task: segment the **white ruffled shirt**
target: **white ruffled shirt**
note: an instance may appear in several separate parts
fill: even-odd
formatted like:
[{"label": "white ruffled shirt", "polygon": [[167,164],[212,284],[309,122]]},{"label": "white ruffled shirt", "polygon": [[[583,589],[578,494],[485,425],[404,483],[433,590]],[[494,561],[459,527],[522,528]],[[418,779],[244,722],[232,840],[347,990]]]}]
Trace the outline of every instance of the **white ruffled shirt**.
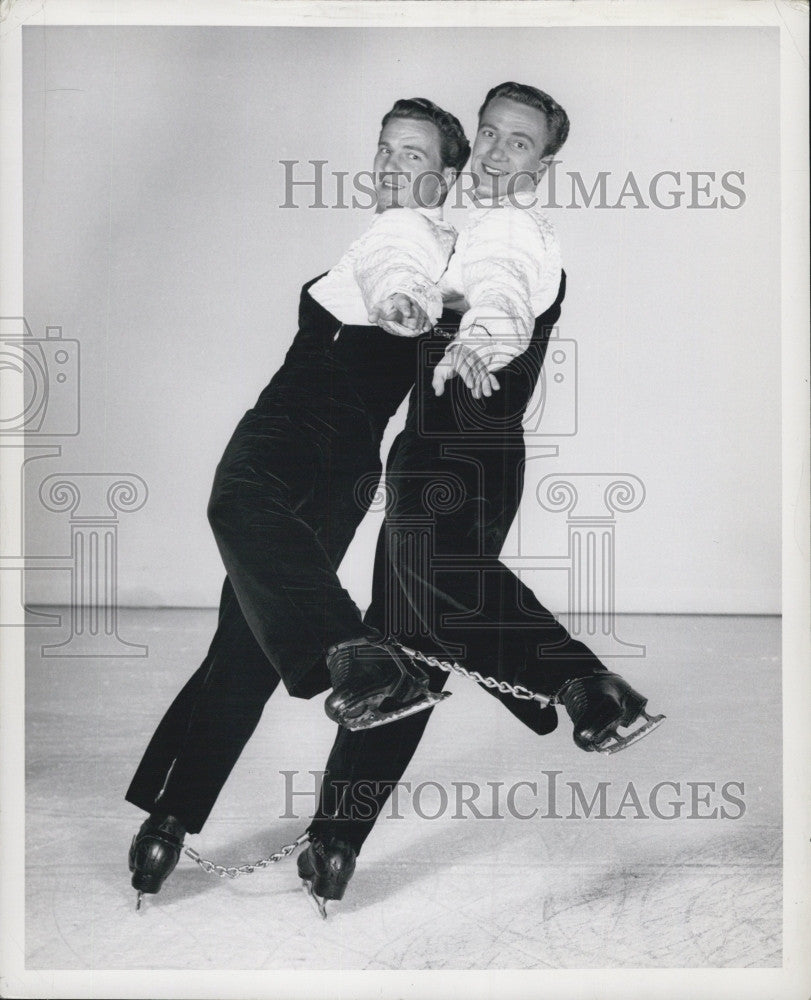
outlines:
[{"label": "white ruffled shirt", "polygon": [[460,229],[455,248],[439,287],[447,306],[463,313],[458,334],[447,348],[463,342],[485,361],[488,371],[498,371],[529,347],[536,318],[548,309],[556,299],[562,274],[561,252],[552,223],[539,209],[534,192],[524,195],[513,195],[511,204],[505,197],[495,204],[471,203],[464,211],[464,220],[453,219]]},{"label": "white ruffled shirt", "polygon": [[368,230],[352,244],[336,265],[310,288],[310,294],[341,322],[350,325],[368,325],[368,315],[372,308],[393,294],[402,292],[422,308],[433,324],[440,318],[443,309],[442,296],[436,284],[447,266],[456,238],[456,230],[443,220],[441,208],[391,208],[376,216]]}]

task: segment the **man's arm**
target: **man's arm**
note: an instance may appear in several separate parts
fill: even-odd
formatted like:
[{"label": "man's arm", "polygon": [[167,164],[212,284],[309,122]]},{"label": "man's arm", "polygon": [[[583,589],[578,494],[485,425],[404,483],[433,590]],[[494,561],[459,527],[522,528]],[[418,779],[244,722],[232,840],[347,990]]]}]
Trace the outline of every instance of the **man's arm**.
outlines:
[{"label": "man's arm", "polygon": [[354,275],[362,294],[371,322],[377,322],[390,332],[408,336],[417,335],[434,324],[442,314],[442,299],[436,283],[446,267],[455,241],[455,233],[451,226],[436,224],[412,208],[388,209],[376,219],[363,241],[354,262]]},{"label": "man's arm", "polygon": [[459,374],[475,396],[488,395],[500,386],[493,374],[525,351],[531,340],[535,318],[556,299],[561,274],[560,252],[551,224],[540,214],[528,208],[506,206],[488,210],[469,235],[461,262],[463,290],[470,307],[461,320],[459,332],[435,371],[433,385],[439,395],[447,379]]}]

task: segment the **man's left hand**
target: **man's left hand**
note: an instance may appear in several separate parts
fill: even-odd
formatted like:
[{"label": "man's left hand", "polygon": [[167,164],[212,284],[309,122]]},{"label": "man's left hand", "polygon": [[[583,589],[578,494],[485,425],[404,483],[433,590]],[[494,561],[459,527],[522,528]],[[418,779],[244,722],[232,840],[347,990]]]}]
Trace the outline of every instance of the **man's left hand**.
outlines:
[{"label": "man's left hand", "polygon": [[441,396],[444,392],[445,383],[456,375],[460,376],[474,398],[488,397],[500,389],[500,385],[494,374],[488,371],[486,364],[473,349],[464,344],[456,343],[445,355],[435,368],[432,380],[432,385],[437,396]]}]

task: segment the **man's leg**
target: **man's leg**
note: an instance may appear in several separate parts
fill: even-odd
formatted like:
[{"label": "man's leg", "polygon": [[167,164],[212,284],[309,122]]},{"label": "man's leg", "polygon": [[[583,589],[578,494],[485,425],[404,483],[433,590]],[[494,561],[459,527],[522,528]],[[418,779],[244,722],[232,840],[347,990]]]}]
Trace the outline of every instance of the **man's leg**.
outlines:
[{"label": "man's leg", "polygon": [[393,499],[387,515],[387,555],[392,569],[385,580],[387,627],[399,634],[398,602],[407,604],[420,624],[425,650],[455,653],[469,669],[550,695],[569,677],[587,675],[605,668],[584,644],[576,640],[500,560],[501,549],[520,505],[524,482],[525,448],[521,420],[540,373],[544,345],[541,341],[497,374],[502,387],[490,397],[474,400],[459,378],[447,383],[444,395],[436,397],[424,376],[419,394],[415,389],[405,428],[387,467],[387,482]]},{"label": "man's leg", "polygon": [[[353,732],[339,727],[327,762],[317,810],[309,829],[312,837],[327,840],[334,838],[348,842],[358,854],[397,783],[401,780],[416,750],[433,711],[432,709],[397,721],[385,727]],[[429,667],[431,691],[441,692],[449,678],[445,672]]]},{"label": "man's leg", "polygon": [[[185,833],[199,831],[281,676],[292,693],[308,698],[331,685],[324,654],[329,642],[368,634],[355,605],[341,587],[335,572],[364,513],[352,494],[358,477],[380,472],[378,444],[358,418],[358,409],[347,386],[330,377],[330,388],[345,392],[314,394],[322,408],[317,412],[291,397],[288,415],[280,406],[302,383],[288,372],[271,384],[240,423],[217,470],[209,514],[230,575],[223,590],[219,626],[207,658],[175,700],[155,734],[126,796],[150,813],[130,847],[133,886],[140,892],[157,892],[176,864]],[[347,412],[353,426],[348,430],[340,424]]]},{"label": "man's leg", "polygon": [[[201,827],[224,780],[256,724],[265,702],[287,668],[287,681],[297,694],[311,695],[330,686],[323,653],[328,638],[318,636],[318,629],[341,628],[336,637],[366,633],[357,608],[337,581],[336,570],[365,511],[354,502],[353,490],[358,468],[373,475],[381,466],[371,441],[355,448],[350,467],[329,435],[341,413],[329,413],[319,422],[313,414],[308,422],[299,402],[292,415],[280,411],[285,394],[275,381],[263,392],[256,406],[245,415],[231,439],[216,474],[210,512],[221,540],[243,528],[248,542],[237,538],[232,546],[237,556],[228,559],[242,584],[243,602],[231,573],[223,586],[218,626],[206,659],[177,697],[154,734],[126,797],[150,811],[160,791],[163,810],[176,812],[193,833]],[[267,607],[257,609],[257,599],[249,584],[254,573],[259,579],[258,593],[268,595]],[[245,604],[254,612],[255,628],[245,616]],[[268,522],[267,537],[257,539]],[[265,638],[264,649],[255,631]],[[280,525],[288,534],[280,539]]]},{"label": "man's leg", "polygon": [[[517,509],[521,483],[511,481],[502,467],[497,481],[503,492],[483,497],[476,478],[480,462],[448,458],[443,449],[444,435],[438,432],[447,427],[455,411],[451,396],[421,399],[416,388],[412,394],[405,430],[393,442],[387,461],[386,485],[390,505],[377,542],[371,604],[364,619],[367,624],[413,648],[448,656],[448,648],[459,654],[458,644],[443,646],[430,631],[431,622],[424,603],[423,580],[412,567],[420,567],[424,575],[433,557],[444,551],[464,556],[475,543],[474,553],[480,556],[483,527],[491,550],[499,551]],[[431,712],[389,725],[382,734],[338,732],[327,765],[318,808],[311,827],[312,834],[328,844],[338,837],[358,852],[415,753]],[[518,701],[504,694],[505,704],[538,733],[550,732],[556,724],[554,709],[543,712],[537,702]],[[491,675],[498,673],[490,658],[502,651],[495,629],[476,632],[476,660],[464,665]],[[432,690],[442,691],[449,675],[431,666],[428,670]],[[512,398],[518,387],[505,382],[504,403],[523,412],[524,404]],[[400,562],[400,572],[413,571],[412,588],[403,585],[392,561]],[[519,649],[511,651],[511,659],[526,660],[526,646],[522,636]],[[456,516],[435,526],[431,522],[441,510]],[[523,438],[513,433],[513,444],[518,439],[523,456]],[[441,549],[436,549],[437,536],[444,532]],[[500,432],[499,453],[506,442]],[[429,393],[430,380],[422,379]]]},{"label": "man's leg", "polygon": [[128,801],[150,813],[177,816],[187,832],[196,833],[202,828],[226,780],[258,722],[266,702],[279,683],[279,677],[258,645],[242,614],[229,580],[223,585],[217,629],[205,659],[175,699],[158,726],[134,775],[125,797]]},{"label": "man's leg", "polygon": [[[574,724],[574,740],[582,749],[614,752],[650,731],[662,718],[652,720],[645,711],[646,700],[617,675],[609,672],[585,644],[575,639],[500,560],[499,554],[522,497],[525,455],[520,421],[533,390],[543,357],[544,341],[535,340],[526,353],[498,373],[501,389],[489,397],[474,401],[457,378],[441,398],[424,389],[410,411],[402,441],[386,474],[394,499],[389,521],[388,554],[396,581],[389,586],[396,597],[399,588],[424,629],[423,647],[433,647],[486,676],[548,696],[564,704]],[[440,484],[451,484],[457,496],[429,507],[429,483]],[[620,737],[615,730],[644,719],[645,723],[628,737]]]},{"label": "man's leg", "polygon": [[[314,497],[335,470],[351,460],[352,433],[348,419],[357,416],[338,400],[323,413],[305,411],[300,405],[290,413],[283,394],[267,394],[241,420],[216,471],[209,507],[209,520],[240,607],[258,643],[293,696],[309,697],[331,686],[324,662],[325,651],[339,641],[372,634],[363,624],[359,610],[336,576],[336,566],[323,544],[313,520]],[[344,507],[331,524],[332,548],[344,551],[364,513]],[[379,469],[379,458],[364,439],[357,442],[360,455],[349,468],[358,472]],[[328,483],[327,495],[335,493]]]},{"label": "man's leg", "polygon": [[[467,668],[551,698],[568,680],[608,675],[605,667],[586,645],[573,638],[527,586],[501,562],[498,557],[521,500],[525,454],[520,419],[532,393],[543,353],[532,368],[532,357],[499,372],[501,388],[492,398],[473,401],[459,379],[447,385],[444,397],[434,397],[425,378],[421,395],[413,394],[405,429],[393,444],[387,464],[386,481],[391,503],[378,543],[372,601],[365,621],[407,645],[446,660],[455,660]],[[320,829],[331,829],[328,819],[334,810],[335,794],[329,785],[340,788],[348,782],[377,781],[381,792],[374,816],[345,825],[356,843],[367,835],[393,783],[401,779],[425,726],[400,729],[396,747],[377,746],[338,734],[317,818]],[[500,699],[518,718],[540,735],[552,730],[556,723],[554,707],[544,709],[536,700],[518,700],[511,694],[486,689]],[[358,798],[349,791],[347,801]]]},{"label": "man's leg", "polygon": [[[415,752],[433,709],[395,721],[384,727],[352,732],[339,726],[326,766],[318,805],[310,830],[312,836],[327,840],[337,838],[349,843],[358,853],[395,785],[399,782]],[[379,533],[373,571],[372,602],[365,616],[366,624],[385,634],[384,583],[388,569],[386,558],[386,534],[384,525]],[[426,666],[431,691],[439,693],[444,689],[449,675],[438,669]],[[391,450],[398,447],[396,439]],[[407,639],[404,632],[400,638]]]},{"label": "man's leg", "polygon": [[[398,720],[384,727],[353,731],[339,726],[327,763],[321,787],[318,807],[308,830],[312,843],[297,859],[298,872],[308,890],[315,898],[322,916],[326,916],[326,900],[341,899],[355,868],[356,859],[394,789],[401,779],[416,750],[433,710],[429,709]],[[449,675],[428,666],[430,690],[440,696]]]},{"label": "man's leg", "polygon": [[259,647],[240,610],[230,583],[226,578],[222,591],[218,625],[206,658],[175,699],[155,731],[127,791],[125,798],[149,814],[132,840],[128,862],[140,907],[141,893],[157,893],[179,859],[186,832],[200,832],[226,780],[258,722],[267,699],[279,683],[279,677]]},{"label": "man's leg", "polygon": [[[325,708],[330,718],[353,729],[379,725],[430,706],[437,699],[428,689],[426,676],[409,658],[380,642],[382,637],[365,625],[353,600],[343,588],[313,521],[313,509],[321,497],[348,494],[353,501],[357,483],[380,475],[379,441],[347,372],[336,367],[319,372],[303,366],[292,394],[288,387],[266,393],[240,423],[217,470],[209,510],[210,523],[245,618],[291,695],[307,698],[332,686]],[[349,542],[366,510],[356,503],[353,507],[332,504],[324,508],[331,535]],[[304,404],[299,389],[308,384]]]}]

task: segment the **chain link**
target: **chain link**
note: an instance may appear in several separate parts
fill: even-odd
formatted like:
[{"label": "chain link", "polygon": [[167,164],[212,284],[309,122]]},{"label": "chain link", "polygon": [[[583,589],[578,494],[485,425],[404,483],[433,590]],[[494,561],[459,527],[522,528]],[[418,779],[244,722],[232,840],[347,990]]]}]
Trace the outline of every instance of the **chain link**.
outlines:
[{"label": "chain link", "polygon": [[[412,659],[440,669],[447,673],[456,673],[474,681],[490,689],[497,689],[500,693],[509,694],[520,700],[535,700],[544,708],[554,701],[552,697],[534,692],[524,686],[481,675],[478,671],[467,669],[455,661],[443,661],[432,655],[428,655],[398,643],[393,643]],[[223,866],[203,857],[193,848],[186,847],[183,852],[205,872],[223,878],[235,879],[242,874],[249,874],[268,867],[288,857],[301,845],[311,839],[306,831],[298,837],[295,842],[283,846],[276,852],[251,864],[244,864],[236,866]]]},{"label": "chain link", "polygon": [[470,671],[455,661],[443,661],[432,655],[427,655],[419,651],[407,647],[399,643],[394,643],[407,655],[415,660],[440,669],[447,673],[456,673],[474,681],[490,689],[497,689],[500,693],[513,695],[518,700],[535,700],[545,707],[553,702],[553,697],[537,693],[521,685],[513,685],[506,681],[498,681],[494,678],[483,676],[477,671]]},{"label": "chain link", "polygon": [[240,874],[250,874],[258,870],[263,869],[288,857],[300,846],[310,839],[309,833],[305,831],[292,843],[284,845],[276,852],[251,864],[244,864],[237,866],[224,866],[204,858],[193,848],[186,847],[183,852],[206,873],[216,875],[222,878],[236,879]]}]

